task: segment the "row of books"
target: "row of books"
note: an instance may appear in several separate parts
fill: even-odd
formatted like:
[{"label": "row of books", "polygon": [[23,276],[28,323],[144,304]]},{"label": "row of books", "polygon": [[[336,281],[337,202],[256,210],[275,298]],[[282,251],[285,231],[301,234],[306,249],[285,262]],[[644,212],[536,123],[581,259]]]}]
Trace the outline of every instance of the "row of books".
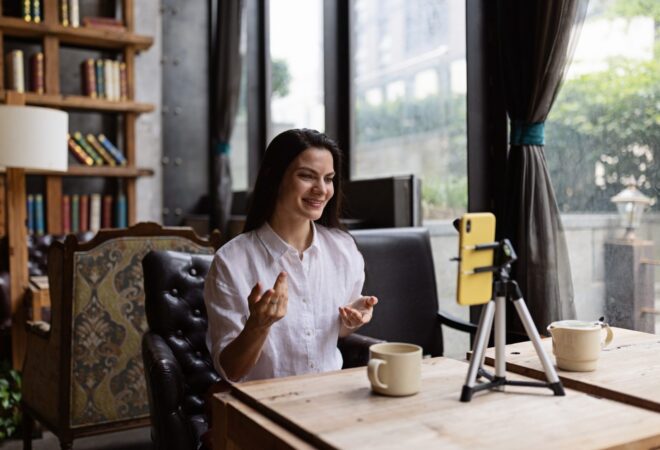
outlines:
[{"label": "row of books", "polygon": [[[13,90],[19,92],[26,92],[25,82],[24,59],[24,55],[22,50],[14,50],[6,54],[6,86],[8,90]],[[40,94],[44,94],[44,55],[41,51],[31,55],[29,61],[29,91]]]},{"label": "row of books", "polygon": [[123,166],[127,165],[127,161],[125,157],[113,143],[102,134],[94,135],[90,133],[83,135],[81,132],[77,131],[71,135],[67,135],[69,151],[79,162],[87,166]]},{"label": "row of books", "polygon": [[[43,20],[43,4],[44,0],[10,0],[2,3],[6,10],[3,14],[20,16],[27,22],[41,23]],[[76,28],[81,26],[79,0],[59,0],[58,4],[59,16],[59,21],[62,26],[68,26]],[[121,21],[114,18],[102,17],[84,17],[82,20],[82,26],[109,29],[116,31],[125,31],[126,29],[124,25]]]},{"label": "row of books", "polygon": [[9,10],[14,6],[20,9],[20,15],[26,22],[30,22],[39,23],[42,21],[42,4],[40,0],[16,0],[16,3],[13,5],[7,5]]},{"label": "row of books", "polygon": [[109,59],[96,59],[88,58],[81,63],[81,71],[82,91],[84,95],[94,98],[103,98],[116,101],[127,99],[127,76],[126,63]]},{"label": "row of books", "polygon": [[[62,229],[64,234],[88,231],[97,231],[101,228],[125,228],[127,224],[127,205],[126,196],[121,193],[116,196],[95,194],[75,194],[62,196]],[[29,234],[43,235],[45,231],[43,194],[30,194],[27,198],[27,225]]]}]

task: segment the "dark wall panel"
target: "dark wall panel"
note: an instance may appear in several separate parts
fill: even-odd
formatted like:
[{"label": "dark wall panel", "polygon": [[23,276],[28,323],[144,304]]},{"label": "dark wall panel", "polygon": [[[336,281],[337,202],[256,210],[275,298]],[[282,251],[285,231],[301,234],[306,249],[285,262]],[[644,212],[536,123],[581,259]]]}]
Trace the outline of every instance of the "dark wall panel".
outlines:
[{"label": "dark wall panel", "polygon": [[198,0],[162,0],[163,86],[163,223],[167,225],[180,225],[187,214],[193,213],[208,190],[209,109],[208,56],[209,2]]}]

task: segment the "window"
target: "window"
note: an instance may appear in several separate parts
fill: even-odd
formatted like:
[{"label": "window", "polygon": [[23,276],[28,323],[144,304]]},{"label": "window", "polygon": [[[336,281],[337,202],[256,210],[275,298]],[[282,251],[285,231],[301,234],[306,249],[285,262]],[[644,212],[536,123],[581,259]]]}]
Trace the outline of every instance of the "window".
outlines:
[{"label": "window", "polygon": [[426,0],[355,0],[354,4],[354,77],[352,81],[355,98],[353,107],[355,120],[350,175],[355,179],[408,174],[414,174],[422,178],[422,194],[425,219],[444,219],[453,218],[465,211],[467,205],[465,27],[465,2],[461,0],[432,1]]},{"label": "window", "polygon": [[247,23],[244,7],[242,21],[240,49],[242,60],[241,80],[240,85],[239,99],[233,132],[231,137],[230,144],[231,153],[230,162],[232,177],[232,188],[234,191],[247,190],[249,185],[248,168],[248,143],[247,88]]},{"label": "window", "polygon": [[287,129],[294,128],[312,128],[324,132],[325,114],[323,84],[323,0],[270,0],[270,41],[272,93],[271,98],[271,123],[269,139]]}]

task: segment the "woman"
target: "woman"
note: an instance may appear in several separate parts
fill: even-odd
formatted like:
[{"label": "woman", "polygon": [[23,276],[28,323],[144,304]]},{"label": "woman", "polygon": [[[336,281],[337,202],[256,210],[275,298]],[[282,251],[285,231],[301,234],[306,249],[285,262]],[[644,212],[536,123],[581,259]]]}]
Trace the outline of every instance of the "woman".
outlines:
[{"label": "woman", "polygon": [[306,129],[295,129],[283,132],[274,138],[266,150],[256,183],[250,208],[243,233],[219,249],[205,283],[205,299],[209,320],[207,340],[215,366],[224,379],[232,381],[268,378],[341,369],[342,359],[337,347],[338,337],[347,335],[371,319],[376,298],[360,296],[364,281],[364,261],[353,240],[343,229],[339,222],[341,191],[341,153],[335,142],[320,132]]}]

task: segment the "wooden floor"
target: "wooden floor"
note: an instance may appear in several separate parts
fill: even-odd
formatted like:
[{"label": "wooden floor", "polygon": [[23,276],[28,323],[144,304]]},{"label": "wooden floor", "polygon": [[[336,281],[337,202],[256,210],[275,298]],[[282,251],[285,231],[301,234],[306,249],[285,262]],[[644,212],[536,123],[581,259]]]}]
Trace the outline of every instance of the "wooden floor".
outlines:
[{"label": "wooden floor", "polygon": [[[113,433],[90,437],[82,438],[74,441],[73,450],[147,450],[152,448],[149,427],[146,427],[117,433]],[[51,432],[44,432],[42,438],[33,440],[33,450],[59,450],[60,448],[58,439]],[[22,450],[22,440],[8,440],[0,444],[0,449],[5,450]]]}]

